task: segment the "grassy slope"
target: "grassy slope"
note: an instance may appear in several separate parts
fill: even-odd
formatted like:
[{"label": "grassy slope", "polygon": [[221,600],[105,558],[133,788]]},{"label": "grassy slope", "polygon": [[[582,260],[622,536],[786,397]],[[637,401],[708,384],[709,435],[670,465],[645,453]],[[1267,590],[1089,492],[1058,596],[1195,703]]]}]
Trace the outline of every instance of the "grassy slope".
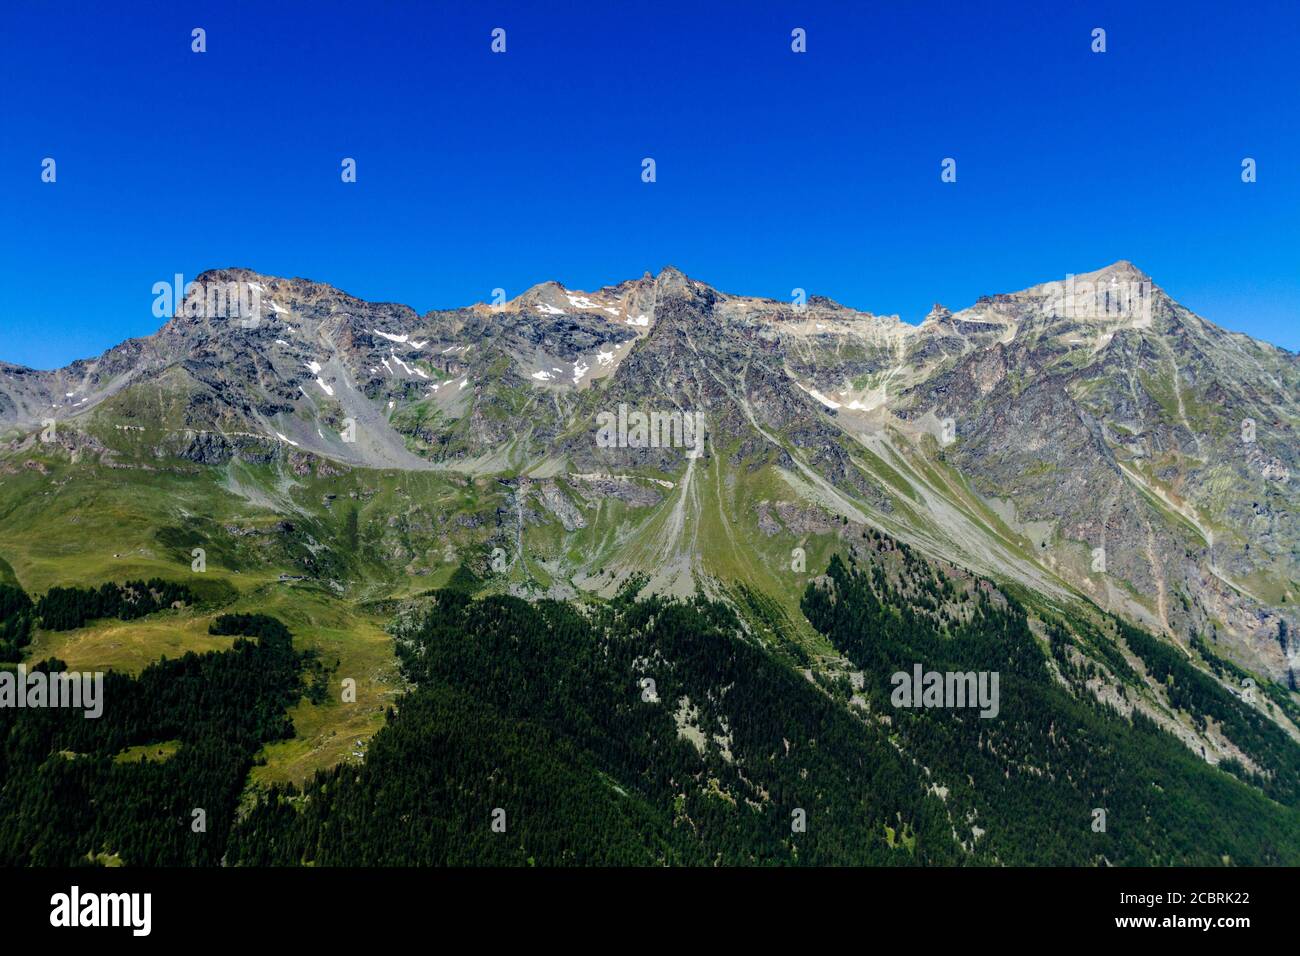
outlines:
[{"label": "grassy slope", "polygon": [[[6,562],[3,568],[35,596],[55,585],[96,585],[104,581],[156,576],[187,583],[210,600],[193,608],[164,612],[133,622],[102,620],[68,632],[39,631],[28,654],[31,661],[58,656],[73,669],[139,671],[156,658],[229,647],[230,638],[209,635],[208,624],[220,613],[261,612],[279,616],[294,633],[297,646],[316,649],[333,671],[330,700],[319,707],[302,700],[292,711],[298,738],[266,748],[266,764],[253,772],[257,781],[301,780],[347,756],[382,725],[384,711],[399,690],[391,639],[382,628],[387,621],[356,602],[308,582],[280,582],[280,574],[302,575],[303,569],[289,562],[293,551],[281,553],[279,563],[260,564],[266,543],[210,545],[206,573],[192,572],[187,548],[159,541],[159,530],[189,523],[198,527],[275,523],[277,517],[222,488],[219,469],[196,469],[193,474],[112,470],[91,466],[72,466],[53,458],[45,460],[48,476],[31,469],[0,477],[0,553]],[[341,703],[340,681],[347,676],[357,680],[357,702]]]},{"label": "grassy slope", "polygon": [[[34,596],[51,587],[157,575],[203,588],[208,604],[132,622],[101,621],[71,632],[37,634],[30,658],[61,657],[74,668],[139,670],[158,657],[226,646],[206,631],[217,612],[265,612],[284,619],[301,646],[317,649],[332,667],[330,700],[321,707],[301,702],[292,713],[299,737],[269,747],[253,778],[259,782],[297,780],[354,754],[383,722],[383,711],[399,692],[390,639],[383,630],[390,616],[374,610],[374,601],[406,598],[445,584],[463,555],[492,543],[504,543],[509,561],[515,558],[511,508],[492,519],[509,495],[493,478],[393,471],[331,470],[273,465],[199,466],[181,462],[119,470],[38,455],[47,473],[25,467],[0,473],[0,580],[13,576]],[[523,558],[492,586],[565,584],[575,570],[595,575],[607,566],[654,571],[665,553],[690,545],[694,569],[719,583],[725,595],[763,637],[791,639],[814,658],[832,650],[799,613],[799,595],[842,545],[838,531],[809,534],[759,528],[757,503],[793,500],[790,486],[771,465],[732,465],[730,448],[698,461],[680,525],[672,519],[681,498],[681,480],[652,508],[633,508],[613,498],[583,508],[587,527],[567,533],[553,519],[525,525]],[[939,458],[888,465],[864,446],[852,447],[855,464],[894,498],[903,524],[917,519],[914,484],[921,480],[959,506],[985,534],[1025,560],[1037,559],[1032,542],[1009,527]],[[201,576],[189,570],[190,547],[206,547],[209,569]],[[339,702],[339,682],[347,676],[357,680],[357,703]],[[796,546],[806,551],[804,571],[790,566]],[[347,585],[341,594],[326,586],[330,579]],[[308,576],[311,581],[281,581],[281,575]],[[541,512],[537,498],[529,498],[529,511]],[[458,560],[446,561],[444,548],[454,549]],[[871,506],[845,493],[869,514]]]}]

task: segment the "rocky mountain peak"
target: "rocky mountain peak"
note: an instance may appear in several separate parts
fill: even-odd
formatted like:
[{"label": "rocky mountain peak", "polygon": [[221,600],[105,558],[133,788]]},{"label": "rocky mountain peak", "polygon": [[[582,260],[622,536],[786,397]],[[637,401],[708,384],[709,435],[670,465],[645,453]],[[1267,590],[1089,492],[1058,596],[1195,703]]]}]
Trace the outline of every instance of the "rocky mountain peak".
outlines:
[{"label": "rocky mountain peak", "polygon": [[932,306],[931,309],[924,319],[922,324],[931,323],[940,323],[951,319],[952,314],[950,309],[940,303],[935,302]]},{"label": "rocky mountain peak", "polygon": [[566,291],[565,287],[559,282],[555,280],[546,280],[530,287],[510,301],[509,305],[515,306],[534,305],[542,303],[555,305]]},{"label": "rocky mountain peak", "polygon": [[1112,279],[1119,281],[1133,280],[1151,282],[1151,277],[1136,266],[1130,260],[1121,259],[1101,269],[1091,273],[1086,274],[1081,278],[1089,278],[1099,280],[1103,279],[1108,281]]}]

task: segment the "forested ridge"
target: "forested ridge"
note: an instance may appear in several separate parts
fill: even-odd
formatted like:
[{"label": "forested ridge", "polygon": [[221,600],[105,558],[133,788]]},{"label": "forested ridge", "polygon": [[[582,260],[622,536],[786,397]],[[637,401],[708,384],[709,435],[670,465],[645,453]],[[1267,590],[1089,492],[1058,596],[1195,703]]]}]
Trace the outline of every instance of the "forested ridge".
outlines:
[{"label": "forested ridge", "polygon": [[[1126,644],[1140,657],[1154,678],[1164,684],[1171,705],[1189,714],[1195,725],[1203,729],[1209,721],[1215,721],[1222,733],[1260,764],[1263,772],[1254,774],[1237,761],[1226,762],[1226,769],[1256,785],[1274,799],[1291,806],[1300,805],[1300,748],[1276,725],[1256,709],[1228,692],[1211,677],[1192,666],[1181,651],[1116,618],[1114,624]],[[1211,656],[1211,661],[1223,669],[1226,665]]]},{"label": "forested ridge", "polygon": [[[339,764],[301,787],[277,786],[240,801],[260,746],[293,734],[286,710],[303,697],[328,707],[326,672],[275,616],[229,613],[212,620],[211,634],[232,636],[231,649],[158,662],[135,677],[107,674],[102,719],[64,711],[0,711],[0,861],[7,865],[121,862],[131,865],[1017,865],[1294,864],[1300,862],[1300,821],[1294,793],[1295,745],[1164,644],[1117,621],[1112,635],[1046,620],[1037,637],[1023,606],[984,580],[947,574],[898,543],[875,535],[809,584],[801,610],[844,659],[815,661],[803,648],[764,646],[782,626],[775,612],[764,615],[761,639],[728,605],[703,599],[635,598],[635,580],[614,600],[592,605],[473,595],[485,582],[465,568],[396,634],[396,650],[409,690],[399,699],[360,764]],[[1126,680],[1139,678],[1112,638],[1120,639],[1168,691],[1171,705],[1222,725],[1261,768],[1210,767],[1139,711],[1126,718],[1082,690],[1101,660]],[[929,671],[998,672],[1001,707],[991,720],[975,709],[895,707],[890,676],[917,664]],[[33,616],[39,606],[0,592],[0,630]],[[164,742],[176,747],[167,759],[122,758],[129,748]],[[205,833],[190,827],[197,806],[206,809]]]},{"label": "forested ridge", "polygon": [[[375,739],[363,768],[337,767],[305,788],[276,790],[242,821],[233,838],[231,861],[260,864],[962,864],[1267,864],[1300,862],[1300,816],[1205,762],[1139,712],[1128,720],[1089,697],[1075,697],[1053,676],[1021,606],[984,585],[974,587],[962,613],[950,612],[958,590],[912,555],[903,554],[912,577],[905,596],[877,567],[861,570],[838,559],[804,599],[805,614],[862,672],[861,708],[848,705],[855,689],[848,679],[812,682],[749,641],[730,609],[706,601],[622,600],[599,610],[441,591],[425,621],[399,645],[404,671],[416,687]],[[889,705],[889,676],[920,661],[931,671],[999,671],[1002,713],[988,721],[975,710],[902,710]],[[489,826],[497,808],[507,815],[504,834]],[[795,811],[805,814],[806,832],[791,831]]]},{"label": "forested ridge", "polygon": [[[1300,816],[1293,800],[1281,805],[1202,761],[1137,710],[1129,721],[1088,695],[1074,695],[1051,676],[1023,609],[1012,598],[998,603],[978,597],[971,620],[944,631],[898,596],[876,568],[862,569],[834,557],[824,582],[809,589],[802,604],[808,619],[862,670],[874,708],[887,713],[898,743],[949,789],[949,799],[974,810],[967,823],[983,830],[976,843],[1002,863],[1105,863],[1131,865],[1296,863],[1300,858]],[[939,671],[1001,671],[1001,709],[998,718],[985,721],[972,709],[909,710],[889,706],[889,675],[911,669],[915,661]],[[1240,703],[1185,663],[1178,677],[1223,715]],[[1239,718],[1286,755],[1278,761],[1278,786],[1265,788],[1275,796],[1289,796],[1290,765],[1297,755],[1294,742],[1281,743],[1244,714]],[[1148,653],[1160,642],[1126,627],[1122,635]],[[1092,830],[1096,809],[1105,812],[1106,832]],[[1058,630],[1051,637],[1058,650],[1064,635]],[[1175,694],[1174,705],[1191,703]]]},{"label": "forested ridge", "polygon": [[[702,601],[620,601],[586,615],[565,604],[494,597],[475,601],[460,591],[442,591],[422,625],[398,646],[404,670],[416,687],[372,742],[364,767],[336,767],[299,793],[291,788],[274,791],[241,823],[232,840],[232,862],[290,864],[680,864],[957,862],[961,855],[945,836],[943,813],[925,801],[919,781],[880,733],[863,734],[863,725],[803,677],[737,637],[739,623],[726,607]],[[678,712],[689,709],[703,752],[678,731]],[[930,838],[891,847],[886,826]],[[492,831],[493,810],[505,810],[505,833]],[[795,810],[806,813],[806,833],[791,831]]]}]

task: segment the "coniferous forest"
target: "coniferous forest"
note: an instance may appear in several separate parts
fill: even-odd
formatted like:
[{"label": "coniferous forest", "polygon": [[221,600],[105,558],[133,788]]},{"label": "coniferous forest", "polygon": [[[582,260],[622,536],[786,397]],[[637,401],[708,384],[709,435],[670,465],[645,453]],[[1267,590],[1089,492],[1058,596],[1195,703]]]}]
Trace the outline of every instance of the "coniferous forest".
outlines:
[{"label": "coniferous forest", "polygon": [[177,603],[185,604],[194,603],[194,596],[187,586],[159,579],[146,581],[129,581],[123,584],[106,583],[97,589],[54,587],[36,603],[36,612],[45,628],[52,630],[68,630],[80,627],[91,620],[108,617],[130,620],[142,617]]},{"label": "coniferous forest", "polygon": [[[261,633],[255,638],[235,637],[227,650],[160,660],[135,677],[108,672],[104,677],[102,716],[88,720],[80,710],[50,708],[0,709],[0,863],[7,865],[66,866],[111,863],[148,866],[220,864],[235,820],[238,802],[258,750],[264,743],[291,737],[294,730],[285,710],[320,680],[321,665],[310,655],[296,652],[284,626],[240,628],[238,622],[223,633]],[[167,760],[151,760],[143,744],[177,748]],[[62,661],[50,660],[36,666],[48,672],[65,671]]]},{"label": "coniferous forest", "polygon": [[31,599],[21,588],[11,585],[0,583],[0,663],[16,663],[22,660],[22,650],[30,643],[35,616]]},{"label": "coniferous forest", "polygon": [[[1272,864],[1300,862],[1295,749],[1224,690],[1138,630],[1116,622],[1126,646],[1172,690],[1171,699],[1193,719],[1215,720],[1262,770],[1208,765],[1139,711],[1127,717],[1078,690],[1091,674],[1071,651],[1072,633],[1051,623],[1040,640],[1017,601],[981,581],[965,595],[902,547],[903,577],[837,555],[803,595],[806,620],[843,656],[844,672],[809,669],[805,652],[772,645],[722,602],[634,597],[635,581],[614,601],[583,605],[472,594],[484,582],[466,569],[446,589],[429,594],[413,624],[395,628],[396,651],[407,686],[360,763],[339,764],[300,787],[245,791],[261,746],[294,735],[288,709],[302,699],[331,707],[327,671],[314,655],[297,651],[283,622],[263,614],[220,615],[210,632],[232,637],[230,649],[157,662],[135,677],[107,674],[103,718],[53,710],[0,710],[0,860],[9,865],[79,864],[284,866],[495,865],[1067,865]],[[889,676],[917,663],[939,671],[1000,673],[1000,712],[989,720],[974,709],[893,707]],[[42,605],[9,594],[0,627],[16,633]],[[132,755],[147,744],[174,748],[166,761]]]}]

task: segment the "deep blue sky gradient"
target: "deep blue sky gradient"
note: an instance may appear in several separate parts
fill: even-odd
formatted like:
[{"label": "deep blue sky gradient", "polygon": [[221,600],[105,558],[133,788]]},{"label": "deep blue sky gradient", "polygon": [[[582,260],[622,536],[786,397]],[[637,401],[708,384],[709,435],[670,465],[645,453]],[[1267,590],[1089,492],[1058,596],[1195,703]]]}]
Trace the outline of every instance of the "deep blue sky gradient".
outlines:
[{"label": "deep blue sky gradient", "polygon": [[[512,296],[546,278],[586,290],[672,265],[721,289],[787,299],[796,285],[856,307],[919,321],[936,300],[952,307],[1127,258],[1207,319],[1300,350],[1300,3],[1267,3],[558,3],[128,3],[9,3],[0,10],[0,359],[49,368],[154,330],[152,283],[227,265],[319,280],[365,298],[404,302],[421,311],[489,299],[495,286]],[[958,159],[958,183],[940,183],[940,160]],[[339,181],[343,156],[357,158],[358,183]],[[208,53],[190,52],[192,27],[207,28]],[[490,30],[507,29],[508,53],[490,53]],[[790,52],[792,27],[808,30],[808,53]],[[58,160],[58,183],[39,181],[44,156]],[[1090,53],[1090,31],[1107,29],[1108,53]],[[1244,156],[1258,160],[1258,183],[1240,182]],[[641,183],[641,159],[656,158],[658,182]]]}]

